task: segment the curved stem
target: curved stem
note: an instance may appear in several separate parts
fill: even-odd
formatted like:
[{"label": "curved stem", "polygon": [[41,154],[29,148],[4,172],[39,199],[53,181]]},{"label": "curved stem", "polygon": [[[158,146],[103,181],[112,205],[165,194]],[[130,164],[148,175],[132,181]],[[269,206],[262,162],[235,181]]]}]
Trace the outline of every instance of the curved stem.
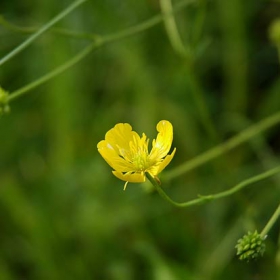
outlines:
[{"label": "curved stem", "polygon": [[[50,32],[56,33],[60,35],[66,36],[78,39],[94,40],[99,38],[100,36],[97,34],[90,33],[84,32],[73,31],[68,29],[62,28],[55,28],[55,27],[50,30]],[[4,15],[0,15],[0,25],[11,31],[26,34],[35,33],[39,29],[36,27],[22,27],[14,24],[6,20],[3,16]]]},{"label": "curved stem", "polygon": [[[113,34],[102,36],[102,40],[105,43],[115,41],[135,34],[139,33],[160,23],[164,18],[163,14],[159,14],[141,23],[131,27],[119,32]],[[81,32],[77,32],[70,30],[58,28],[53,28],[52,31],[56,33],[76,38],[91,39],[100,39],[101,36],[97,34]],[[9,22],[0,14],[0,24],[8,29],[16,32],[27,33],[32,33],[37,31],[37,28],[31,27],[20,27]],[[172,13],[175,13],[181,10],[186,6],[196,2],[196,0],[183,0],[174,5]],[[171,15],[165,15],[169,17]]]},{"label": "curved stem", "polygon": [[66,16],[72,11],[87,0],[77,0],[60,13],[47,23],[43,26],[36,32],[27,39],[21,44],[14,49],[0,60],[0,65],[4,64],[6,62],[27,47],[36,39],[50,28],[59,21]]},{"label": "curved stem", "polygon": [[171,44],[175,51],[180,55],[185,57],[189,60],[191,59],[190,54],[187,50],[182,41],[178,30],[177,27],[173,13],[172,3],[171,0],[160,0],[160,4],[163,15],[165,15],[164,22],[167,34],[169,38]]},{"label": "curved stem", "polygon": [[0,15],[0,25],[1,25],[5,28],[11,31],[22,33],[28,33],[28,34],[36,32],[38,29],[39,28],[31,27],[24,27],[18,26],[12,23],[5,19],[3,15]]},{"label": "curved stem", "polygon": [[52,78],[58,75],[77,63],[81,60],[91,52],[99,46],[95,42],[87,47],[71,59],[57,68],[43,76],[27,85],[11,93],[8,97],[8,102],[9,102],[17,98],[31,90],[42,84],[46,82]]},{"label": "curved stem", "polygon": [[235,136],[231,138],[225,142],[205,152],[189,161],[182,164],[170,171],[167,171],[164,175],[164,180],[169,180],[179,176],[206,163],[207,162],[218,157],[232,149],[247,141],[251,138],[269,128],[279,123],[280,121],[280,112],[273,115],[268,117],[244,130]]},{"label": "curved stem", "polygon": [[109,35],[103,37],[103,41],[107,43],[108,42],[114,41],[139,33],[158,24],[163,21],[166,17],[170,17],[172,14],[177,12],[181,10],[186,6],[196,2],[195,0],[183,0],[173,6],[175,7],[174,8],[172,12],[166,15],[159,14],[145,21],[144,22],[131,27],[125,30]]},{"label": "curved stem", "polygon": [[[160,186],[157,180],[155,180],[147,171],[146,176],[148,179],[153,185],[161,196],[163,198],[174,206],[183,208],[204,203],[211,201],[229,196],[239,191],[249,185],[256,182],[263,180],[272,176],[280,172],[280,166],[274,168],[262,173],[245,180],[228,190],[216,194],[204,195],[199,195],[199,198],[195,199],[185,202],[179,203],[181,202],[176,202],[168,196]],[[278,217],[280,213],[280,206],[278,212]]]},{"label": "curved stem", "polygon": [[[90,36],[95,36],[95,42],[79,53],[74,57],[65,63],[61,65],[49,73],[45,75],[25,86],[11,93],[8,98],[8,101],[11,101],[29,91],[44,83],[54,77],[63,72],[69,68],[74,65],[90,53],[91,51],[108,43],[122,39],[136,34],[146,30],[159,23],[165,18],[161,15],[156,15],[150,19],[145,21],[144,22],[131,27],[116,33],[109,35],[101,37],[97,37],[94,35],[87,34]],[[180,10],[184,7],[195,1],[193,0],[183,0],[179,3],[178,3],[174,9],[174,13]]]},{"label": "curved stem", "polygon": [[164,19],[165,29],[171,44],[176,53],[185,59],[187,71],[187,76],[190,88],[190,91],[193,96],[194,100],[196,104],[201,122],[207,132],[213,141],[213,142],[217,142],[217,135],[215,127],[211,119],[208,107],[207,106],[204,97],[203,89],[202,89],[195,73],[194,65],[193,61],[194,61],[189,45],[184,46],[184,44],[180,36],[176,23],[175,19],[171,0],[160,0],[160,4],[163,15],[165,15]]}]

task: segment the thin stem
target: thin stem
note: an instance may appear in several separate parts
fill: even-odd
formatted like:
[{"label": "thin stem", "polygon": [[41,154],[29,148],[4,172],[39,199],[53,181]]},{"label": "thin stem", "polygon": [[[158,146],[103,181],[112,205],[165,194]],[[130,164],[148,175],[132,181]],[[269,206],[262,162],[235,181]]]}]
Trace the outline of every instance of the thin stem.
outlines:
[{"label": "thin stem", "polygon": [[[58,75],[77,63],[82,59],[86,57],[89,53],[97,48],[102,46],[108,43],[122,39],[136,34],[146,30],[161,22],[165,18],[161,15],[156,15],[150,19],[143,22],[134,26],[111,35],[97,37],[94,43],[83,50],[74,57],[65,63],[61,65],[49,73],[32,82],[21,88],[11,93],[8,98],[8,101],[11,101],[33,89],[42,84],[46,82],[52,78]],[[174,9],[174,13],[180,10],[189,4],[194,2],[194,0],[184,0],[178,3]]]},{"label": "thin stem", "polygon": [[[211,195],[207,195],[199,196],[199,198],[185,202],[182,203],[176,202],[169,197],[160,186],[156,180],[148,173],[146,173],[146,176],[150,181],[156,189],[161,196],[167,201],[173,205],[177,207],[182,207],[180,208],[192,206],[204,203],[211,201],[229,196],[239,191],[249,185],[259,181],[263,180],[272,176],[280,172],[280,166],[279,166],[245,180],[226,191]],[[278,217],[280,213],[280,208],[278,211],[279,211],[277,218]]]},{"label": "thin stem", "polygon": [[192,43],[196,49],[198,43],[201,38],[205,21],[206,15],[206,7],[207,5],[206,0],[199,0],[198,3],[198,13],[196,17],[194,22],[192,35],[191,40],[192,38]]},{"label": "thin stem", "polygon": [[69,60],[65,63],[61,65],[57,68],[43,76],[29,84],[11,93],[8,97],[8,102],[9,102],[17,98],[31,90],[42,84],[46,82],[52,78],[58,75],[77,63],[81,60],[91,52],[99,46],[95,43],[92,44],[88,46],[75,56],[71,59]]},{"label": "thin stem", "polygon": [[[53,28],[49,31],[60,35],[72,37],[72,38],[83,39],[91,40],[98,39],[100,36],[97,34],[83,32],[73,31],[68,29],[60,28]],[[36,32],[39,29],[36,27],[22,27],[9,22],[2,16],[4,15],[0,15],[0,25],[11,31],[17,32],[19,33],[28,34]]]},{"label": "thin stem", "polygon": [[192,64],[187,64],[187,69],[186,74],[189,84],[192,95],[197,108],[201,123],[205,130],[211,138],[211,139],[213,143],[217,143],[218,136],[214,125],[212,121],[208,107],[204,98],[204,93],[199,81],[195,73],[195,70]]},{"label": "thin stem", "polygon": [[[150,28],[163,21],[164,17],[166,17],[161,14],[159,14],[141,23],[126,29],[109,35],[102,36],[102,41],[105,43],[114,41],[128,37],[137,34]],[[70,30],[58,28],[53,28],[52,30],[53,32],[69,36],[76,38],[93,39],[101,39],[101,37],[97,34],[81,32],[75,32]],[[23,28],[10,23],[7,21],[0,14],[0,24],[9,29],[17,32],[26,33],[34,33],[37,29],[33,27],[25,27]],[[196,2],[196,0],[183,0],[178,3],[174,5],[173,14],[181,10],[185,7],[191,4]],[[165,16],[170,16],[169,14]]]},{"label": "thin stem", "polygon": [[215,131],[214,125],[211,120],[210,114],[203,95],[203,91],[197,78],[194,72],[195,71],[193,63],[193,59],[189,45],[184,46],[183,42],[180,36],[176,23],[173,11],[172,4],[171,0],[160,0],[160,4],[163,15],[165,15],[164,22],[167,34],[171,44],[175,51],[177,53],[185,59],[187,71],[187,76],[192,95],[196,104],[202,124],[207,132],[214,142],[217,138],[216,129]]},{"label": "thin stem", "polygon": [[55,24],[66,16],[72,11],[87,0],[77,0],[60,13],[47,23],[43,26],[36,32],[28,38],[21,44],[14,49],[0,60],[0,65],[2,65],[17,54],[23,50],[27,47],[36,39],[50,28]]},{"label": "thin stem", "polygon": [[238,184],[232,188],[226,191],[213,195],[213,199],[217,199],[229,196],[237,192],[247,186],[253,183],[263,180],[276,174],[280,172],[280,166],[278,166],[276,167],[271,169],[255,176],[245,180]]},{"label": "thin stem", "polygon": [[3,15],[0,15],[0,25],[1,25],[5,28],[11,31],[22,33],[33,33],[37,31],[38,29],[39,28],[31,27],[23,27],[15,25],[16,24],[11,23],[4,18]]},{"label": "thin stem", "polygon": [[193,159],[182,164],[170,171],[164,174],[164,180],[169,180],[179,176],[208,162],[209,161],[214,159],[229,151],[234,148],[247,141],[251,138],[258,134],[279,123],[280,121],[280,112],[277,113],[264,119],[258,123],[249,127],[230,139],[223,143],[213,148],[198,156]]},{"label": "thin stem", "polygon": [[177,27],[173,13],[172,3],[171,0],[160,0],[160,4],[163,15],[165,15],[166,16],[164,20],[165,27],[171,44],[174,49],[178,54],[182,56],[186,56],[189,60],[190,58],[190,54],[186,49],[182,41],[178,30]]},{"label": "thin stem", "polygon": [[271,228],[275,223],[276,222],[280,215],[280,203],[278,207],[268,222],[265,227],[260,234],[264,239],[266,235],[267,235]]},{"label": "thin stem", "polygon": [[148,20],[144,21],[144,22],[131,27],[122,31],[109,35],[103,37],[103,41],[107,43],[108,42],[110,42],[118,40],[144,31],[152,27],[161,22],[167,17],[173,16],[171,15],[183,9],[184,7],[196,2],[195,0],[182,0],[182,1],[175,5],[174,6],[172,13],[165,15],[160,14],[153,17]]}]

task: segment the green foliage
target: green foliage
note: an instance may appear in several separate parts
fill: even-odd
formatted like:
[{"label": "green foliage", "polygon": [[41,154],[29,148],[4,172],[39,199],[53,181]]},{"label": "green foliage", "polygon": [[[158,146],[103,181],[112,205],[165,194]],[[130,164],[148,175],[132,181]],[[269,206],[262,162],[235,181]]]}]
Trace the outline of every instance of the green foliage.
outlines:
[{"label": "green foliage", "polygon": [[[169,204],[151,189],[150,184],[129,184],[127,190],[123,192],[123,183],[113,176],[110,169],[97,152],[96,145],[117,122],[129,122],[138,133],[146,132],[152,140],[156,134],[154,127],[159,120],[166,119],[172,122],[174,129],[174,147],[178,148],[175,157],[161,177],[162,187],[175,201],[187,201],[204,195],[225,191],[244,180],[279,165],[279,126],[274,125],[230,150],[226,145],[222,154],[167,181],[168,173],[181,164],[193,159],[245,129],[279,111],[280,82],[277,49],[268,39],[269,26],[278,15],[279,1],[205,0],[189,1],[173,1],[174,17],[180,41],[186,49],[187,55],[174,50],[167,24],[160,14],[161,9],[158,1],[108,1],[86,1],[6,62],[0,66],[1,87],[6,90],[0,93],[0,107],[5,111],[8,97],[11,113],[0,117],[0,279],[52,280],[85,279],[127,280],[136,279],[167,280],[274,279],[280,278],[279,249],[279,227],[273,227],[266,241],[266,251],[258,266],[239,262],[234,247],[239,237],[249,230],[262,229],[279,203],[280,191],[280,176],[275,176],[220,200],[186,209],[178,209]],[[0,55],[2,59],[67,7],[72,1],[35,0],[23,1],[15,0],[1,2]],[[3,24],[3,17],[9,24]]]}]

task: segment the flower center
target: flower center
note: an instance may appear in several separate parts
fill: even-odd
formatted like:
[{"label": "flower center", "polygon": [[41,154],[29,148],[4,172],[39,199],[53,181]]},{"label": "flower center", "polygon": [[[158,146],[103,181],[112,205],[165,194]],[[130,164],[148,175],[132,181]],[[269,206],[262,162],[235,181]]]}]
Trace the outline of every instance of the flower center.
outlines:
[{"label": "flower center", "polygon": [[148,154],[144,151],[140,151],[134,155],[132,161],[133,165],[134,165],[136,170],[139,171],[145,171],[149,166]]},{"label": "flower center", "polygon": [[138,138],[134,137],[133,141],[130,144],[130,148],[132,156],[132,163],[134,166],[136,171],[145,171],[150,166],[150,162],[148,152],[148,142],[149,140],[147,139],[145,133],[144,135],[143,133],[142,138]]}]

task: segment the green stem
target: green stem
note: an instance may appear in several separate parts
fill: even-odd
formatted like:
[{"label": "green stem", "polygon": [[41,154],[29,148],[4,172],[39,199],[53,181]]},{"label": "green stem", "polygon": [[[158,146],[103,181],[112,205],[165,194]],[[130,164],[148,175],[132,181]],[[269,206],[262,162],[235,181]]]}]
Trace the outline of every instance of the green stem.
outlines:
[{"label": "green stem", "polygon": [[66,16],[72,11],[87,0],[77,0],[60,13],[47,23],[43,26],[36,32],[28,38],[21,44],[14,49],[0,60],[0,65],[2,65],[17,54],[23,50],[27,47],[36,39],[50,28],[55,24]]},{"label": "green stem", "polygon": [[[73,31],[68,29],[60,28],[53,28],[49,31],[60,35],[61,35],[79,39],[83,39],[92,40],[98,39],[100,36],[97,34],[82,32]],[[9,22],[2,16],[4,15],[0,15],[0,25],[11,31],[26,34],[34,33],[34,32],[38,31],[38,27],[22,27]]]},{"label": "green stem", "polygon": [[205,21],[206,15],[206,9],[207,5],[206,0],[198,0],[198,8],[197,15],[194,22],[192,34],[192,38],[191,36],[192,41],[191,41],[194,47],[197,48],[198,43],[201,38]]},{"label": "green stem", "polygon": [[8,97],[8,102],[9,102],[17,98],[31,90],[46,82],[52,78],[58,75],[77,63],[91,52],[99,46],[95,42],[84,49],[79,53],[71,59],[57,68],[43,76],[27,85],[11,93]]},{"label": "green stem", "polygon": [[247,141],[251,138],[269,128],[279,123],[280,121],[280,112],[277,113],[264,119],[258,123],[256,123],[225,142],[213,148],[198,156],[193,159],[182,164],[170,171],[164,174],[164,180],[169,180],[179,176],[206,163],[207,162],[214,159],[218,157],[241,144]]},{"label": "green stem", "polygon": [[23,27],[15,25],[16,24],[11,23],[4,18],[3,15],[0,15],[0,25],[1,25],[5,28],[11,31],[22,33],[33,33],[37,31],[38,29],[39,28],[31,27]]},{"label": "green stem", "polygon": [[264,239],[266,235],[267,235],[271,228],[275,223],[279,217],[280,215],[280,203],[278,207],[270,219],[265,227],[260,234]]},{"label": "green stem", "polygon": [[[199,196],[199,198],[185,202],[182,203],[176,202],[169,197],[160,186],[158,182],[148,173],[145,174],[148,179],[153,185],[161,196],[167,201],[173,205],[177,207],[182,207],[180,208],[192,206],[204,203],[211,201],[229,196],[239,191],[249,185],[259,181],[263,180],[272,176],[280,172],[280,166],[279,166],[245,180],[226,191],[211,195],[207,195]],[[277,217],[279,216],[280,212],[280,206],[279,208],[279,212]],[[270,229],[271,225],[270,227],[267,229]]]},{"label": "green stem", "polygon": [[[156,25],[163,21],[164,17],[166,17],[161,14],[159,14],[141,23],[116,33],[108,35],[103,36],[101,40],[105,43],[115,41],[139,33]],[[90,39],[91,40],[96,38],[100,40],[101,36],[91,33],[80,32],[76,32],[69,30],[58,28],[51,29],[53,32],[76,38]],[[23,33],[34,33],[37,29],[33,27],[20,27],[10,23],[4,19],[4,17],[0,15],[0,24],[10,30]],[[183,0],[175,4],[173,10],[173,14],[181,10],[185,7],[191,4],[196,2],[196,0]],[[171,15],[165,15],[169,17]]]},{"label": "green stem", "polygon": [[163,15],[165,15],[164,22],[167,34],[169,38],[171,44],[175,51],[180,55],[186,57],[190,60],[190,54],[187,50],[182,41],[176,24],[173,12],[172,4],[171,0],[160,0],[160,4]]},{"label": "green stem", "polygon": [[164,22],[167,34],[171,44],[176,53],[177,53],[185,59],[187,70],[187,76],[190,88],[191,94],[192,94],[197,107],[202,124],[214,143],[217,138],[216,130],[212,121],[210,115],[208,108],[205,101],[203,91],[197,78],[194,72],[195,72],[193,61],[193,59],[189,45],[184,46],[177,27],[173,11],[172,4],[171,0],[160,0],[160,4],[163,15],[165,15]]},{"label": "green stem", "polygon": [[[161,15],[156,15],[150,19],[143,22],[134,26],[111,35],[97,37],[94,43],[90,45],[85,49],[79,53],[74,57],[49,73],[45,75],[25,86],[11,93],[8,98],[8,101],[11,101],[29,91],[44,83],[54,77],[63,72],[69,68],[74,65],[90,53],[91,51],[108,43],[122,39],[136,34],[146,30],[154,26],[162,21],[164,17]],[[174,9],[174,13],[180,10],[184,7],[195,1],[193,0],[184,0],[178,3]],[[90,36],[94,36],[89,34],[88,34]]]},{"label": "green stem", "polygon": [[213,143],[217,143],[218,136],[214,125],[211,118],[210,113],[205,100],[204,97],[204,92],[197,77],[195,73],[195,70],[192,64],[187,64],[187,69],[186,73],[190,88],[190,92],[191,92],[195,103],[197,108],[201,123],[205,130],[211,138],[211,139]]},{"label": "green stem", "polygon": [[164,15],[160,14],[153,17],[148,20],[144,21],[144,22],[131,27],[122,31],[109,35],[103,37],[103,41],[107,43],[108,42],[116,41],[117,40],[139,33],[148,29],[163,21],[166,17],[168,17],[172,16],[172,14],[177,12],[183,9],[185,7],[197,1],[193,0],[183,0],[178,3],[178,4],[174,5],[174,8],[171,14]]}]

